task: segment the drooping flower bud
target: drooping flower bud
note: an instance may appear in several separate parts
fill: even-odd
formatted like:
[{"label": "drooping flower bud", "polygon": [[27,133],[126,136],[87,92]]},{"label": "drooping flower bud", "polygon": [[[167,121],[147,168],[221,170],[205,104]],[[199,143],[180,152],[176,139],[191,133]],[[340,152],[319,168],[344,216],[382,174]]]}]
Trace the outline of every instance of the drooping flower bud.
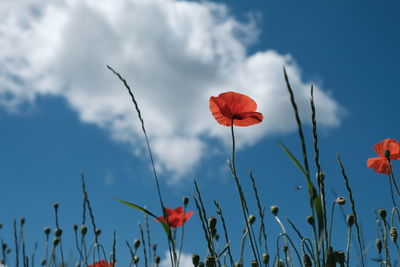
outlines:
[{"label": "drooping flower bud", "polygon": [[340,266],[344,266],[345,258],[345,253],[342,251],[336,251],[335,254],[335,260],[338,264],[339,263]]},{"label": "drooping flower bud", "polygon": [[137,239],[135,239],[133,245],[134,243],[134,247],[136,251],[139,247],[141,243],[141,241]]},{"label": "drooping flower bud", "polygon": [[251,225],[256,221],[256,217],[253,215],[249,215],[248,221],[250,225],[251,223]]},{"label": "drooping flower bud", "polygon": [[183,200],[184,206],[187,206],[189,202],[189,197],[185,196],[184,198],[183,196]]},{"label": "drooping flower bud", "polygon": [[213,215],[212,217],[210,217],[208,221],[209,227],[210,229],[214,229],[216,228],[217,220]]},{"label": "drooping flower bud", "polygon": [[252,260],[251,263],[251,267],[258,267],[258,264],[256,260]]},{"label": "drooping flower bud", "polygon": [[139,257],[135,255],[133,258],[134,263],[137,264],[139,262],[140,258]]},{"label": "drooping flower bud", "polygon": [[387,214],[385,209],[380,209],[379,212],[380,217],[384,220],[386,219]]},{"label": "drooping flower bud", "polygon": [[215,267],[215,258],[212,256],[207,256],[205,262],[205,266],[208,267]]},{"label": "drooping flower bud", "polygon": [[84,236],[86,235],[87,231],[87,227],[85,225],[81,225],[81,235]]},{"label": "drooping flower bud", "polygon": [[277,216],[279,210],[278,206],[274,205],[270,207],[270,209],[273,215],[276,216]]},{"label": "drooping flower bud", "polygon": [[284,262],[280,259],[278,259],[276,263],[276,267],[284,267]]},{"label": "drooping flower bud", "polygon": [[345,205],[346,203],[346,199],[343,197],[337,197],[335,201],[337,203],[335,204],[341,205]]},{"label": "drooping flower bud", "polygon": [[100,235],[102,231],[100,230],[102,229],[95,229],[95,235],[98,236]]},{"label": "drooping flower bud", "polygon": [[382,250],[382,245],[383,247],[381,239],[377,238],[379,239],[376,239],[375,244],[377,250],[379,254],[380,254]]},{"label": "drooping flower bud", "polygon": [[312,263],[310,257],[306,254],[304,252],[303,257],[303,263],[305,267],[311,267],[312,265]]},{"label": "drooping flower bud", "polygon": [[270,258],[269,254],[265,253],[263,253],[262,256],[262,260],[264,264],[268,264],[269,262],[269,258]]},{"label": "drooping flower bud", "polygon": [[58,228],[56,228],[55,231],[55,236],[57,237],[61,237],[62,233],[62,229]]},{"label": "drooping flower bud", "polygon": [[48,227],[45,227],[43,230],[46,235],[49,235],[51,231],[52,230]]},{"label": "drooping flower bud", "polygon": [[55,237],[53,240],[53,246],[55,247],[59,244],[60,240],[58,237]]},{"label": "drooping flower bud", "polygon": [[347,217],[347,224],[349,227],[353,227],[351,226],[353,225],[355,221],[355,217],[354,214],[348,214]]}]

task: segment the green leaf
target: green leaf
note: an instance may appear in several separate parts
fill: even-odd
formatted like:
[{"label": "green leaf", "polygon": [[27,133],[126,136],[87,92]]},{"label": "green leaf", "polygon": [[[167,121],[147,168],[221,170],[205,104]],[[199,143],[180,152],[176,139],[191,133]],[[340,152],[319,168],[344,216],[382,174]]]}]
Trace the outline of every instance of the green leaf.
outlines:
[{"label": "green leaf", "polygon": [[[159,218],[151,212],[146,209],[139,206],[133,203],[122,200],[116,198],[112,198],[126,205],[143,212],[157,219]],[[168,237],[171,238],[171,230],[170,226],[166,223],[160,220],[157,220],[163,227]]]},{"label": "green leaf", "polygon": [[308,176],[308,173],[306,171],[299,162],[296,158],[288,149],[285,145],[278,140],[277,141],[281,148],[285,151],[288,156],[294,163],[302,172],[306,177],[306,178],[310,178]]}]

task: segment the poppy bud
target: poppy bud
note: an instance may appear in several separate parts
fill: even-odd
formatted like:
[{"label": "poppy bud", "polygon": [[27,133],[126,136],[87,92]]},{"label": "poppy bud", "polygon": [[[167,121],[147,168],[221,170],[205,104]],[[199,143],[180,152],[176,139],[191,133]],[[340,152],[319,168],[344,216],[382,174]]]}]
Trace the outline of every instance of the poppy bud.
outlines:
[{"label": "poppy bud", "polygon": [[335,201],[338,205],[342,205],[346,204],[346,199],[343,197],[337,197]]},{"label": "poppy bud", "polygon": [[205,262],[205,266],[208,267],[215,267],[215,258],[212,256],[207,256]]},{"label": "poppy bud", "polygon": [[303,263],[305,267],[311,267],[312,265],[312,263],[310,257],[306,254],[304,252],[303,257]]},{"label": "poppy bud", "polygon": [[60,240],[59,237],[55,237],[53,240],[53,246],[55,247],[59,244]]},{"label": "poppy bud", "polygon": [[390,159],[390,150],[386,149],[385,151],[384,149],[384,156],[388,159]]},{"label": "poppy bud", "polygon": [[52,230],[48,227],[45,227],[43,230],[46,235],[49,235],[51,231]]},{"label": "poppy bud", "polygon": [[211,235],[214,239],[217,234],[217,230],[218,229],[214,228],[212,229],[211,230]]},{"label": "poppy bud", "polygon": [[87,231],[87,227],[85,225],[81,225],[81,235],[84,236],[86,235]]},{"label": "poppy bud", "polygon": [[276,216],[277,216],[279,210],[278,206],[274,205],[270,207],[270,209],[273,215]]},{"label": "poppy bud", "polygon": [[20,223],[21,226],[25,224],[25,218],[21,218]]},{"label": "poppy bud", "polygon": [[393,242],[396,243],[397,241],[398,236],[397,229],[395,227],[391,227],[390,231],[390,235]]},{"label": "poppy bud", "polygon": [[101,229],[96,229],[95,231],[95,235],[98,236],[101,234]]},{"label": "poppy bud", "polygon": [[192,262],[194,266],[198,266],[200,261],[200,257],[199,254],[193,254],[192,257]]},{"label": "poppy bud", "polygon": [[288,250],[288,246],[286,245],[283,246],[283,250],[286,254]]},{"label": "poppy bud", "polygon": [[46,265],[47,261],[46,259],[42,259],[41,261],[41,265],[44,266]]},{"label": "poppy bud", "polygon": [[253,260],[251,263],[251,267],[258,267],[258,264],[256,260]]},{"label": "poppy bud", "polygon": [[76,232],[78,228],[78,225],[76,224],[74,224],[73,227],[74,232]]},{"label": "poppy bud", "polygon": [[185,196],[184,198],[183,196],[183,200],[184,206],[187,206],[189,202],[189,197]]},{"label": "poppy bud", "polygon": [[8,244],[4,243],[2,245],[2,249],[4,252],[7,248],[7,245]]},{"label": "poppy bud", "polygon": [[307,218],[307,222],[311,225],[313,226],[315,223],[314,217],[312,216],[308,216]]},{"label": "poppy bud", "polygon": [[156,256],[155,259],[155,263],[158,265],[159,264],[161,260],[160,256]]},{"label": "poppy bud", "polygon": [[55,231],[55,235],[56,237],[60,237],[62,234],[62,229],[58,228],[56,228]]},{"label": "poppy bud", "polygon": [[385,209],[380,209],[379,212],[380,217],[384,220],[386,219],[386,216],[387,214]]},{"label": "poppy bud", "polygon": [[278,259],[276,263],[276,267],[284,267],[284,262],[280,259]]},{"label": "poppy bud", "polygon": [[219,241],[219,237],[220,237],[218,233],[216,233],[214,238],[215,238],[216,241]]},{"label": "poppy bud", "polygon": [[354,214],[348,214],[347,217],[347,223],[349,227],[353,227],[352,226],[354,223],[355,222],[355,218]]},{"label": "poppy bud", "polygon": [[203,262],[199,262],[199,263],[198,267],[204,267],[204,263]]},{"label": "poppy bud", "polygon": [[209,227],[210,229],[214,229],[216,228],[217,220],[216,218],[212,216],[212,217],[209,218],[209,222],[207,223],[209,223]]},{"label": "poppy bud", "polygon": [[54,209],[56,209],[57,210],[59,206],[59,203],[55,202],[53,205]]},{"label": "poppy bud", "polygon": [[341,265],[339,266],[344,266],[345,258],[345,253],[342,251],[336,251],[334,255],[335,257],[335,261]]},{"label": "poppy bud", "polygon": [[139,257],[138,256],[134,256],[133,259],[133,260],[136,265],[139,261]]},{"label": "poppy bud", "polygon": [[382,241],[378,238],[377,240],[376,238],[375,245],[377,250],[379,254],[381,253],[382,249]]},{"label": "poppy bud", "polygon": [[316,178],[318,182],[318,183],[322,183],[324,181],[325,175],[322,171],[320,173],[319,171],[316,175]]},{"label": "poppy bud", "polygon": [[262,260],[264,264],[268,264],[269,260],[269,254],[265,253],[263,253],[262,256]]},{"label": "poppy bud", "polygon": [[158,245],[157,244],[153,244],[152,247],[153,251],[156,251]]},{"label": "poppy bud", "polygon": [[137,239],[135,239],[134,242],[134,247],[136,251],[139,247],[141,243],[141,241]]},{"label": "poppy bud", "polygon": [[243,267],[243,264],[240,262],[236,262],[235,265],[235,267]]},{"label": "poppy bud", "polygon": [[248,221],[250,225],[251,223],[251,225],[256,221],[256,217],[253,215],[249,215]]}]

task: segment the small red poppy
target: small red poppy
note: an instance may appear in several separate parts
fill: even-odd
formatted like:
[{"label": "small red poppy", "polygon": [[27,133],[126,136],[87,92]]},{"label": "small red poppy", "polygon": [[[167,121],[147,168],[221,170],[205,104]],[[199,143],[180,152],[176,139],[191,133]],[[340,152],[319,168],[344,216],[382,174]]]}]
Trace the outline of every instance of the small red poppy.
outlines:
[{"label": "small red poppy", "polygon": [[[368,168],[373,168],[377,173],[390,174],[390,166],[387,157],[388,155],[390,158],[390,160],[399,160],[400,158],[400,143],[396,140],[387,138],[374,146],[374,149],[379,156],[380,157],[370,158],[368,159],[367,164]],[[384,154],[386,153],[387,155]]]},{"label": "small red poppy", "polygon": [[[174,228],[182,226],[193,214],[193,211],[191,211],[184,213],[183,207],[179,207],[175,209],[171,209],[164,207],[165,215],[166,215],[168,219],[168,223],[170,227]],[[167,222],[165,218],[162,216],[156,219],[156,221],[160,221]]]},{"label": "small red poppy", "polygon": [[88,266],[91,267],[115,267],[115,263],[109,262],[111,263],[106,263],[108,262],[104,259],[91,265]]},{"label": "small red poppy", "polygon": [[263,118],[263,114],[256,112],[257,106],[256,102],[248,96],[239,93],[233,92],[227,92],[221,94],[217,97],[211,96],[209,102],[209,106],[212,114],[219,124],[226,126],[232,126],[232,123],[237,126],[248,126],[262,122]]}]

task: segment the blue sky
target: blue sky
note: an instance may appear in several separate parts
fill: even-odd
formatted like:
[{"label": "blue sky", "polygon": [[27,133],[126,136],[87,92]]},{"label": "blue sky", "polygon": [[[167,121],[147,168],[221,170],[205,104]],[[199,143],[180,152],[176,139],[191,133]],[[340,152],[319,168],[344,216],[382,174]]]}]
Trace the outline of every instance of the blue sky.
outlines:
[{"label": "blue sky", "polygon": [[[160,213],[156,192],[140,126],[124,86],[104,67],[109,64],[118,70],[134,88],[149,134],[161,180],[161,188],[167,205],[173,207],[180,205],[182,196],[193,194],[193,179],[197,180],[212,215],[214,198],[219,201],[229,221],[233,247],[237,252],[242,227],[238,199],[226,162],[230,154],[230,134],[228,128],[216,124],[208,110],[208,97],[229,90],[239,91],[255,98],[265,119],[261,125],[238,130],[238,169],[250,199],[251,195],[247,175],[250,169],[254,171],[264,205],[280,205],[282,219],[290,218],[308,233],[303,219],[309,214],[306,190],[294,191],[293,185],[304,185],[304,179],[277,145],[276,139],[280,139],[300,157],[299,145],[281,67],[286,65],[306,122],[308,117],[308,99],[310,84],[315,84],[320,132],[321,160],[325,171],[329,204],[333,199],[331,188],[347,197],[335,158],[338,151],[347,169],[364,229],[367,246],[371,245],[368,255],[374,258],[375,222],[373,208],[391,208],[387,178],[366,168],[366,159],[375,156],[372,146],[385,138],[399,139],[398,109],[399,37],[400,20],[397,16],[400,6],[396,1],[362,2],[277,1],[268,3],[256,1],[228,1],[206,2],[125,0],[118,4],[107,1],[99,5],[92,1],[19,1],[0,3],[0,110],[1,135],[0,142],[0,175],[2,183],[0,190],[1,223],[5,225],[0,235],[11,242],[12,219],[27,218],[27,239],[32,243],[43,240],[42,228],[48,225],[54,227],[52,204],[59,201],[61,225],[65,230],[66,243],[72,236],[72,225],[81,221],[81,200],[80,173],[84,171],[98,226],[104,230],[103,241],[109,248],[113,229],[118,230],[120,263],[128,261],[128,254],[123,242],[140,236],[135,223],[143,219],[141,214],[113,201],[113,196],[147,206],[156,213]],[[198,252],[205,257],[206,244],[201,242],[200,224],[196,214],[187,225],[186,253]],[[336,212],[337,238],[334,248],[345,250],[341,217]],[[164,255],[165,246],[160,227],[152,223],[153,237],[160,245],[160,253]],[[269,214],[267,220],[271,247],[279,229]],[[310,137],[309,124],[304,128]],[[311,138],[309,152],[312,161]]]}]

